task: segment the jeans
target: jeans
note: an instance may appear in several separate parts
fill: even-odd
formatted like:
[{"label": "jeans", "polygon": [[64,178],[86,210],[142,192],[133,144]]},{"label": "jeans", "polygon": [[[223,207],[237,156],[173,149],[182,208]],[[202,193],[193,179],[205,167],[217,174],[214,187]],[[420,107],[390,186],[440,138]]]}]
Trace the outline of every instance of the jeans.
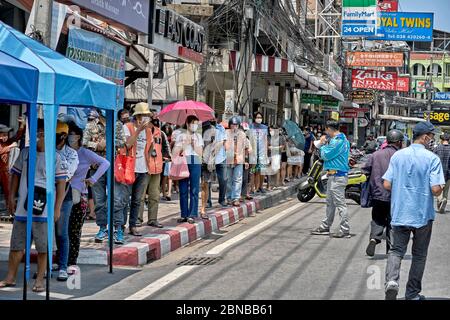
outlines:
[{"label": "jeans", "polygon": [[201,168],[201,164],[193,164],[198,162],[194,162],[192,158],[190,164],[188,160],[188,165],[190,177],[179,181],[180,199],[181,218],[193,217],[191,218],[198,217],[198,206],[200,187]]},{"label": "jeans", "polygon": [[[101,177],[100,177],[96,183],[91,187],[95,206],[96,222],[99,227],[105,227],[108,225],[107,216],[107,196],[106,192],[107,182],[107,177],[106,173]],[[92,176],[95,172],[95,170],[91,170],[89,176]]]},{"label": "jeans", "polygon": [[114,218],[114,226],[117,230],[117,228],[125,225],[127,221],[127,213],[129,205],[130,198],[130,194],[129,187],[131,186],[114,181],[114,212],[113,210]]},{"label": "jeans", "polygon": [[382,238],[384,230],[386,229],[386,236],[387,248],[391,248],[391,225],[390,202],[375,200],[375,198],[372,202],[372,217],[371,226],[370,239],[374,239],[377,243],[381,243]]},{"label": "jeans", "polygon": [[223,163],[219,164],[216,165],[216,172],[219,184],[219,203],[224,205],[225,201],[226,194],[227,188],[227,165],[225,160]]},{"label": "jeans", "polygon": [[250,170],[248,169],[243,169],[243,178],[242,182],[241,195],[242,197],[246,197],[248,193],[249,177]]},{"label": "jeans", "polygon": [[324,229],[330,229],[333,223],[335,216],[336,208],[341,218],[340,230],[347,235],[350,231],[350,229],[348,221],[347,206],[345,198],[345,191],[348,181],[348,177],[343,177],[329,176],[327,184],[327,199],[326,218],[322,222],[321,227]]},{"label": "jeans", "polygon": [[[136,173],[136,179],[133,185],[128,186],[127,200],[131,194],[130,216],[129,223],[129,227],[136,227],[137,220],[139,215],[139,211],[142,204],[144,206],[142,198],[146,190],[148,183],[149,175],[146,173]],[[124,207],[122,207],[121,210],[123,212]]]},{"label": "jeans", "polygon": [[228,182],[227,185],[227,200],[230,201],[239,200],[240,198],[242,186],[243,174],[243,164],[240,164],[236,165],[230,165],[227,169],[228,174],[227,175]]},{"label": "jeans", "polygon": [[[58,264],[60,270],[67,270],[68,259],[69,255],[69,221],[72,209],[73,204],[72,200],[64,200],[61,207],[60,218],[57,220],[55,228],[57,249],[58,249]],[[69,188],[69,192],[71,192],[71,188]]]},{"label": "jeans", "polygon": [[400,276],[400,272],[401,262],[406,252],[411,233],[413,234],[412,259],[408,282],[407,282],[405,299],[413,299],[421,292],[422,286],[422,280],[425,267],[428,250],[432,232],[432,226],[433,222],[430,220],[428,224],[420,228],[416,228],[404,226],[393,226],[392,240],[393,243],[388,256],[386,271],[386,283],[390,281],[394,281],[398,283]]}]

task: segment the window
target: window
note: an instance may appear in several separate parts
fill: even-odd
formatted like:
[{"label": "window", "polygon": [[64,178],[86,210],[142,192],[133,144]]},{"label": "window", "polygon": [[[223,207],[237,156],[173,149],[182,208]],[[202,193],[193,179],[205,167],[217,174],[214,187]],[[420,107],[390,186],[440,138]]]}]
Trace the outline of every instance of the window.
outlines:
[{"label": "window", "polygon": [[413,76],[424,76],[425,74],[425,69],[424,65],[423,65],[419,63],[413,65],[413,73],[412,71]]},{"label": "window", "polygon": [[427,71],[427,75],[440,76],[442,76],[442,67],[440,65],[436,64],[432,64],[432,65],[428,67]]}]

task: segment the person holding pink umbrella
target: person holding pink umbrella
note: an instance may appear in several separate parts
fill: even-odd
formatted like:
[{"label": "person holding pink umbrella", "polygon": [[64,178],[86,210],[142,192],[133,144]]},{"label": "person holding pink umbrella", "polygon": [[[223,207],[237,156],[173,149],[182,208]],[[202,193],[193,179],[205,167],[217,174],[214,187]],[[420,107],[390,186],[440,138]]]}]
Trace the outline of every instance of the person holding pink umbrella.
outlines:
[{"label": "person holding pink umbrella", "polygon": [[199,126],[199,119],[194,115],[188,115],[186,120],[183,133],[178,134],[173,152],[174,157],[182,155],[186,158],[189,171],[189,177],[179,181],[180,201],[181,217],[178,221],[178,223],[182,223],[187,222],[192,224],[198,216],[198,210],[202,157],[204,143],[201,134],[197,133]]}]

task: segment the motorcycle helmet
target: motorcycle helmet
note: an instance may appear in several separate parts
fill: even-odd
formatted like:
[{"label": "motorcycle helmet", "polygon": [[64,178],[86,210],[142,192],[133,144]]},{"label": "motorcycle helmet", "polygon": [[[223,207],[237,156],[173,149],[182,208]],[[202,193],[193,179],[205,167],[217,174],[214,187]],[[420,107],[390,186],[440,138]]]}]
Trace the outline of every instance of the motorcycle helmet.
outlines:
[{"label": "motorcycle helmet", "polygon": [[401,131],[394,129],[392,130],[390,130],[387,134],[387,142],[390,143],[395,143],[400,141],[404,141],[404,135]]},{"label": "motorcycle helmet", "polygon": [[234,116],[230,118],[228,122],[228,126],[230,129],[231,125],[235,125],[239,126],[241,123],[240,119],[238,118],[240,117]]}]

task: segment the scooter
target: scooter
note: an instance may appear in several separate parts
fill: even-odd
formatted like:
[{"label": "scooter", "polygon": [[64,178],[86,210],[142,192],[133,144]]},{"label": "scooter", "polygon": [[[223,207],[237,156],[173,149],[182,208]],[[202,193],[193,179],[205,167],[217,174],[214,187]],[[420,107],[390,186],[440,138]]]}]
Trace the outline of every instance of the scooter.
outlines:
[{"label": "scooter", "polygon": [[[321,198],[326,198],[327,183],[328,179],[327,173],[323,171],[323,160],[319,158],[314,163],[309,171],[307,176],[301,178],[298,189],[297,197],[300,202],[307,202],[313,199],[316,195]],[[360,169],[351,169],[348,176],[348,184],[345,191],[345,198],[355,201],[359,206],[361,202],[361,185],[368,180],[366,176]]]}]

